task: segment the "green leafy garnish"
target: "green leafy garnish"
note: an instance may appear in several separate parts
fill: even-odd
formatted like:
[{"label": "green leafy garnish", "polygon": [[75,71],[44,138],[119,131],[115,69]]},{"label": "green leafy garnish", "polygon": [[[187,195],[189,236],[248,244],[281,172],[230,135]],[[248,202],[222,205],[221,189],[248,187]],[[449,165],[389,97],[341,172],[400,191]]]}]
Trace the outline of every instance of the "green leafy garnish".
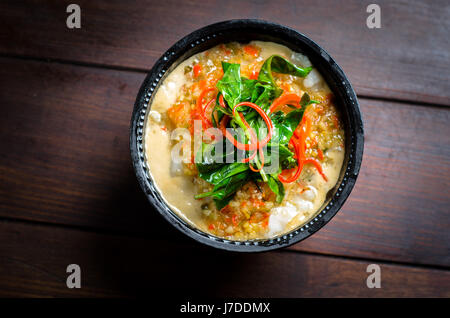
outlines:
[{"label": "green leafy garnish", "polygon": [[[274,129],[270,140],[264,148],[258,151],[263,151],[266,159],[264,168],[259,154],[250,163],[236,162],[227,163],[229,158],[235,159],[238,153],[245,151],[231,147],[234,151],[226,154],[226,149],[230,148],[217,143],[209,144],[203,144],[196,156],[196,164],[200,177],[214,186],[211,191],[195,195],[196,199],[212,197],[218,209],[225,207],[243,185],[252,180],[256,181],[261,180],[267,183],[276,196],[276,201],[281,203],[285,194],[284,185],[277,179],[282,170],[296,167],[296,162],[293,152],[289,150],[288,143],[302,119],[306,106],[317,101],[311,101],[308,94],[304,94],[300,103],[303,107],[294,110],[286,114],[279,112],[268,114],[268,110],[273,101],[283,93],[282,89],[277,86],[272,74],[274,72],[302,77],[308,75],[312,68],[300,68],[279,55],[273,55],[266,60],[262,66],[257,79],[248,79],[240,75],[240,64],[221,62],[224,74],[221,80],[217,82],[216,86],[219,91],[213,111],[212,122],[214,127],[219,127],[220,120],[226,115],[231,117],[227,127],[234,128],[241,128],[244,133],[240,138],[245,144],[251,140],[251,134],[239,114],[243,115],[244,119],[257,135],[259,141],[267,136],[267,123],[254,109],[238,107],[236,113],[232,113],[233,108],[240,103],[249,102],[257,105],[269,116]],[[221,107],[219,101],[221,94],[225,102],[226,108]],[[251,170],[249,164],[262,168],[257,172]],[[271,159],[274,154],[278,155],[279,161],[275,164]],[[222,149],[222,156],[216,156],[215,149]],[[197,160],[198,156],[201,156],[201,160]]]}]

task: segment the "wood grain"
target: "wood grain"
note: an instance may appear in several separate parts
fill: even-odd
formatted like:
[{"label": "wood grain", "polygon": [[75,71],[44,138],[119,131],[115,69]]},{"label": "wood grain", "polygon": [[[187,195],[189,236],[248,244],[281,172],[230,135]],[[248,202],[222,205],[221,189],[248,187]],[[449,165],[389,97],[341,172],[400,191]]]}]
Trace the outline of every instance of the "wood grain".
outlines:
[{"label": "wood grain", "polygon": [[[381,264],[381,289],[369,289],[366,285],[368,263],[292,252],[273,252],[261,254],[233,254],[188,244],[99,234],[50,226],[40,226],[0,221],[0,296],[35,297],[101,297],[154,295],[157,290],[159,297],[167,296],[240,297],[439,297],[450,297],[450,272],[446,271]],[[66,267],[70,264],[78,264],[81,268],[81,289],[67,289],[66,284]]]},{"label": "wood grain", "polygon": [[0,54],[67,60],[147,70],[163,52],[178,40],[193,30],[218,21],[240,18],[259,18],[279,23],[293,28],[309,36],[325,48],[337,61],[348,75],[358,94],[386,98],[450,105],[449,61],[450,57],[449,20],[450,5],[448,1],[377,1],[381,8],[381,29],[367,29],[366,24],[366,8],[372,1],[346,1],[344,5],[335,1],[294,1],[290,0],[268,1],[242,1],[238,0],[188,1],[180,0],[156,1],[134,1],[132,5],[123,1],[78,1],[82,12],[82,29],[67,29],[66,24],[66,7],[71,1],[30,1],[1,1],[0,6]]},{"label": "wood grain", "polygon": [[[140,73],[0,58],[0,102],[2,106],[0,120],[0,217],[59,224],[131,234],[135,236],[182,241],[188,240],[169,225],[152,209],[139,189],[131,165],[129,151],[129,122],[135,97],[144,75]],[[450,110],[445,108],[424,107],[360,99],[366,130],[366,144],[362,170],[353,192],[344,207],[330,223],[312,237],[292,247],[294,250],[450,267],[449,211],[450,159],[449,139],[450,133]]]},{"label": "wood grain", "polygon": [[427,107],[405,105],[360,99],[365,125],[365,149],[362,166],[358,179],[349,199],[337,216],[314,238],[294,246],[294,249],[326,252],[332,254],[348,254],[356,256],[397,260],[406,260],[415,263],[450,265],[450,193],[450,127],[447,123],[450,119],[450,110]]}]

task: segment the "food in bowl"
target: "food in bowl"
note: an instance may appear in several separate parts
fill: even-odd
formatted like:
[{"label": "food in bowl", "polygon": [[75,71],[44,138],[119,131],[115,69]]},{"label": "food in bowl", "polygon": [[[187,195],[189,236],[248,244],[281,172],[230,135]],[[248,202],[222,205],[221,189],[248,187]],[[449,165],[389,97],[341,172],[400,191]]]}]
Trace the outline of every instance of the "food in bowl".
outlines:
[{"label": "food in bowl", "polygon": [[234,42],[219,45],[190,57],[177,66],[163,81],[156,92],[146,119],[144,141],[147,166],[158,190],[170,208],[192,226],[212,235],[232,240],[248,240],[272,238],[294,230],[314,217],[326,200],[327,193],[338,181],[344,158],[344,127],[333,101],[333,95],[325,81],[306,56],[281,45],[270,42],[253,41],[245,44]]}]

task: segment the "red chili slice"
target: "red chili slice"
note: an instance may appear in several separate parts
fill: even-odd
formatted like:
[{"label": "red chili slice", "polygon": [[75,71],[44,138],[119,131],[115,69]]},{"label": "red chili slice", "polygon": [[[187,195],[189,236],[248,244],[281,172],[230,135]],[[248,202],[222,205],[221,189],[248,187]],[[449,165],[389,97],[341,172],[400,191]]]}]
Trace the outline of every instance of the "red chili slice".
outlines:
[{"label": "red chili slice", "polygon": [[257,105],[253,103],[249,102],[243,102],[234,106],[233,111],[233,116],[235,113],[237,108],[243,106],[247,106],[252,108],[256,110],[261,116],[265,122],[267,126],[268,130],[267,136],[261,141],[257,141],[256,143],[248,144],[243,144],[239,142],[226,130],[226,136],[233,144],[237,148],[241,150],[245,150],[247,151],[252,150],[256,150],[261,147],[264,147],[269,141],[272,136],[273,132],[273,125],[270,119],[264,110]]},{"label": "red chili slice", "polygon": [[292,93],[288,93],[290,94],[284,94],[276,99],[274,101],[270,107],[269,109],[269,113],[273,113],[278,107],[288,104],[292,104],[298,108],[300,107],[300,105],[301,97],[296,94]]}]

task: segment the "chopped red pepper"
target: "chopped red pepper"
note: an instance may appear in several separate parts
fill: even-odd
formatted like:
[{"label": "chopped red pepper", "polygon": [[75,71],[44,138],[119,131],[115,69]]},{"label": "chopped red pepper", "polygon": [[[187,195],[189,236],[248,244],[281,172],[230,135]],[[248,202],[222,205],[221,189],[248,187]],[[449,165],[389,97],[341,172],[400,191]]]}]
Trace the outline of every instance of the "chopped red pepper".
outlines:
[{"label": "chopped red pepper", "polygon": [[219,102],[220,106],[226,109],[226,104],[225,106],[223,95],[220,95],[219,100]]},{"label": "chopped red pepper", "polygon": [[338,116],[333,115],[332,117],[333,123],[336,129],[339,129],[340,125],[339,126],[339,121],[337,117]]},{"label": "chopped red pepper", "polygon": [[304,160],[303,159],[303,152],[299,149],[301,148],[304,141],[300,140],[301,141],[295,140],[295,137],[291,137],[290,144],[293,145],[295,154],[297,159],[297,166],[295,169],[295,173],[290,177],[286,178],[283,174],[284,172],[278,176],[279,180],[284,183],[291,183],[295,181],[300,177],[303,167]]},{"label": "chopped red pepper", "polygon": [[259,51],[258,47],[257,47],[253,45],[249,44],[245,46],[244,45],[244,49],[243,47],[245,53],[252,56],[257,57],[259,56]]},{"label": "chopped red pepper", "polygon": [[250,202],[251,202],[253,206],[257,207],[261,207],[265,205],[265,203],[261,200],[254,198],[250,198]]},{"label": "chopped red pepper", "polygon": [[317,152],[318,150],[318,156],[321,161],[324,159],[323,151],[319,148],[318,148]]},{"label": "chopped red pepper", "polygon": [[237,226],[238,224],[237,220],[237,216],[235,213],[232,217],[232,222],[234,226]]},{"label": "chopped red pepper", "polygon": [[273,130],[273,126],[272,122],[268,116],[261,107],[253,103],[249,102],[243,102],[234,106],[233,111],[233,115],[234,115],[238,107],[247,106],[252,108],[256,110],[261,116],[265,122],[268,129],[268,132],[265,138],[261,141],[257,141],[257,143],[249,144],[243,144],[239,142],[226,130],[226,137],[233,143],[235,147],[241,150],[255,150],[259,148],[263,147],[268,143],[272,136]]},{"label": "chopped red pepper", "polygon": [[299,108],[300,106],[301,97],[296,94],[292,93],[288,93],[290,94],[284,94],[276,99],[274,101],[270,107],[269,109],[269,113],[273,113],[278,107],[288,104],[291,104]]},{"label": "chopped red pepper", "polygon": [[201,64],[195,64],[193,68],[194,79],[195,78],[197,78],[199,76],[202,69],[202,68]]},{"label": "chopped red pepper", "polygon": [[313,164],[325,181],[329,181],[328,180],[326,176],[323,172],[323,171],[322,167],[320,163],[317,159],[311,158],[307,158],[309,159],[305,159],[305,163],[309,163]]},{"label": "chopped red pepper", "polygon": [[254,80],[258,79],[259,73],[259,71],[253,70],[250,75],[249,78],[249,79],[253,79]]},{"label": "chopped red pepper", "polygon": [[220,47],[224,52],[226,55],[229,55],[233,52],[231,50],[227,49],[225,45],[223,44],[221,44]]},{"label": "chopped red pepper", "polygon": [[287,179],[283,174],[278,175],[279,180],[284,183],[289,183],[293,182],[298,179],[300,175],[303,168],[303,165],[309,163],[314,165],[320,174],[326,182],[328,180],[326,176],[323,172],[322,166],[318,160],[313,158],[305,158],[305,154],[306,146],[305,141],[306,137],[310,134],[311,130],[311,120],[308,116],[304,116],[302,121],[300,124],[300,132],[296,129],[293,136],[290,141],[290,144],[294,147],[295,151],[295,155],[298,163],[296,171],[294,175]]},{"label": "chopped red pepper", "polygon": [[205,112],[207,108],[211,105],[214,100],[215,99],[210,100],[204,107],[203,105],[203,101],[206,95],[210,92],[215,91],[215,88],[210,88],[203,90],[200,94],[197,100],[196,107],[197,105],[197,111],[199,111],[201,116],[202,121],[205,126],[205,129],[213,126],[210,120],[206,117]]}]

